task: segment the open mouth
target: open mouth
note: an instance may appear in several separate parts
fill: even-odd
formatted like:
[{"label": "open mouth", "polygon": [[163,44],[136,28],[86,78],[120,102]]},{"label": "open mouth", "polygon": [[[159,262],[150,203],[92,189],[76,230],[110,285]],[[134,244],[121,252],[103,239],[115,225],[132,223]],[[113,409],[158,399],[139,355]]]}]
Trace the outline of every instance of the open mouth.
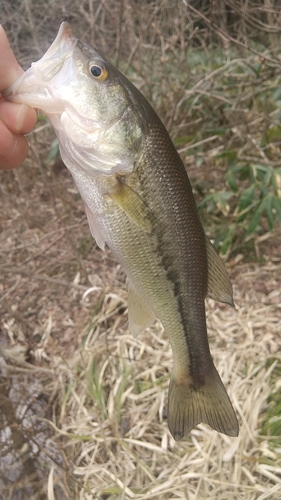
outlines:
[{"label": "open mouth", "polygon": [[[35,107],[40,107],[41,102],[49,97],[49,93],[45,85],[57,75],[63,66],[66,60],[72,56],[76,41],[72,33],[71,27],[67,22],[63,22],[60,27],[59,31],[54,41],[47,51],[39,61],[32,63],[30,68],[17,80],[10,86],[1,93],[4,99],[16,102],[29,104]],[[33,103],[32,96],[36,98]]]},{"label": "open mouth", "polygon": [[65,52],[66,52],[75,45],[76,40],[73,35],[71,28],[68,22],[63,22],[60,26],[58,33],[54,41],[47,51],[41,59],[40,61],[53,58],[53,56],[58,57],[63,56]]}]

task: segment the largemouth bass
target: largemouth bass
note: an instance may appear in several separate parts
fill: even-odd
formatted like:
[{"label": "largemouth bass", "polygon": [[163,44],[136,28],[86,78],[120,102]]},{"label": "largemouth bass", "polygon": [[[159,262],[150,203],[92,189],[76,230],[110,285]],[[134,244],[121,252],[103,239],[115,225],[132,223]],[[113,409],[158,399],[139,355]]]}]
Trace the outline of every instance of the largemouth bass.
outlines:
[{"label": "largemouth bass", "polygon": [[43,57],[32,65],[3,95],[5,99],[39,108],[48,116],[57,134],[62,158],[72,175],[83,200],[92,235],[102,250],[107,244],[128,275],[128,305],[129,325],[134,337],[146,329],[156,318],[160,319],[169,338],[174,356],[174,365],[169,388],[168,405],[168,427],[175,440],[179,440],[198,424],[204,422],[218,431],[231,436],[238,436],[238,422],[229,398],[211,357],[208,343],[204,300],[208,297],[233,305],[232,288],[224,266],[205,234],[200,222],[190,183],[183,164],[163,124],[142,94],[94,48],[74,38],[69,24],[65,22],[61,26],[56,39]]}]

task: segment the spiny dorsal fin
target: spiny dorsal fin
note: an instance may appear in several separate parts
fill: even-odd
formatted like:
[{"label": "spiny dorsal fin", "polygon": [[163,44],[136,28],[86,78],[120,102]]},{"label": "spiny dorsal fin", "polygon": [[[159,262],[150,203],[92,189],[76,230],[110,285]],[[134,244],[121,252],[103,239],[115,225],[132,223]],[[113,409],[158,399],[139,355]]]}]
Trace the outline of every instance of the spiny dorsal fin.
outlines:
[{"label": "spiny dorsal fin", "polygon": [[208,280],[207,297],[217,301],[226,303],[234,307],[232,286],[223,262],[217,254],[215,249],[206,235],[205,235],[207,255],[208,265]]}]

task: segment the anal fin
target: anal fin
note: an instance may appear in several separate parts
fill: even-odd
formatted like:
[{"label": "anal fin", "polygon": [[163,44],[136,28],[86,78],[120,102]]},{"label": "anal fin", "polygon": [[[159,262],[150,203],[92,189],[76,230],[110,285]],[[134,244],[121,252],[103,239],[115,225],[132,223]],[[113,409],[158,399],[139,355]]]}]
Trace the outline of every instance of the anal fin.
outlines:
[{"label": "anal fin", "polygon": [[128,300],[127,298],[128,305],[128,309],[129,327],[132,333],[134,338],[135,338],[140,334],[153,323],[156,318],[155,314],[150,307],[147,302],[139,292],[129,283],[128,290]]}]

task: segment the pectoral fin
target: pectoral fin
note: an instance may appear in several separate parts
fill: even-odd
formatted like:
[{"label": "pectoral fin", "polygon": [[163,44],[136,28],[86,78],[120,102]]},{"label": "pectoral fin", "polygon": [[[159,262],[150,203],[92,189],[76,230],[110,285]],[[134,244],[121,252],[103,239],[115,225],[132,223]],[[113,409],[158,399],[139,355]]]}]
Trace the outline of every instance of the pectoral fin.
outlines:
[{"label": "pectoral fin", "polygon": [[91,233],[97,244],[102,250],[105,250],[105,242],[97,223],[94,216],[86,203],[84,203],[86,215],[87,215],[88,222]]},{"label": "pectoral fin", "polygon": [[150,307],[147,302],[137,290],[129,283],[128,290],[128,307],[129,327],[132,333],[134,338],[135,338],[154,322],[156,318],[155,314]]},{"label": "pectoral fin", "polygon": [[208,266],[208,282],[207,297],[217,301],[226,303],[234,307],[232,286],[228,276],[227,272],[223,263],[206,235],[206,243]]},{"label": "pectoral fin", "polygon": [[110,193],[109,195],[116,203],[126,214],[133,222],[145,232],[149,233],[151,230],[150,212],[147,206],[142,199],[131,187],[124,183],[120,182],[118,188],[115,193]]}]

